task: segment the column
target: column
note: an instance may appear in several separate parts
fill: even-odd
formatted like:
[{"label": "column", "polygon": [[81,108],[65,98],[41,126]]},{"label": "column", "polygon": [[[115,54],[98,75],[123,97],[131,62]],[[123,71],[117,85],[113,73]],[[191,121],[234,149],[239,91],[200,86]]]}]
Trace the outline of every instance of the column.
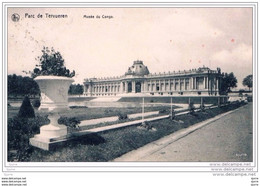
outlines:
[{"label": "column", "polygon": [[197,81],[195,76],[194,79],[195,83],[194,84],[196,90],[197,88]]},{"label": "column", "polygon": [[206,89],[206,77],[204,75],[204,89]]},{"label": "column", "polygon": [[120,93],[123,93],[123,82],[120,82]]},{"label": "column", "polygon": [[216,95],[217,91],[217,77],[215,77],[214,82],[214,92],[215,90],[214,95]]},{"label": "column", "polygon": [[147,92],[147,86],[148,88],[147,83],[147,82],[148,81],[144,80],[144,87],[143,92]]},{"label": "column", "polygon": [[222,81],[220,77],[219,76],[219,82],[218,80],[219,83],[218,88],[220,91],[220,89],[222,85]]},{"label": "column", "polygon": [[125,93],[128,93],[128,82],[126,80],[125,85]]},{"label": "column", "polygon": [[164,91],[166,92],[167,91],[166,88],[167,88],[166,85],[166,80],[164,80],[164,88],[165,86]]},{"label": "column", "polygon": [[211,95],[212,93],[212,82],[210,78],[209,80],[209,91]]},{"label": "column", "polygon": [[205,88],[208,89],[208,77],[205,77]]},{"label": "column", "polygon": [[83,87],[84,90],[84,94],[86,94],[86,87],[85,83]]},{"label": "column", "polygon": [[89,91],[91,97],[92,95],[92,84],[89,84]]},{"label": "column", "polygon": [[192,91],[193,87],[193,77],[191,77],[190,80],[190,88]]},{"label": "column", "polygon": [[212,88],[214,91],[215,87],[215,78],[214,78],[210,81],[212,81]]},{"label": "column", "polygon": [[210,80],[208,76],[207,79],[208,91],[210,91]]},{"label": "column", "polygon": [[181,79],[179,79],[179,89],[181,92]]},{"label": "column", "polygon": [[132,93],[135,93],[135,81],[132,81]]}]

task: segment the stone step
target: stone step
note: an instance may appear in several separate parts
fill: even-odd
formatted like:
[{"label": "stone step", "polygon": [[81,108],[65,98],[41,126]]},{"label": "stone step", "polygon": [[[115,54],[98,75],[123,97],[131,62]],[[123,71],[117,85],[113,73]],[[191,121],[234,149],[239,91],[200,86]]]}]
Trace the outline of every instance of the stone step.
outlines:
[{"label": "stone step", "polygon": [[115,102],[119,100],[120,99],[122,98],[120,97],[100,97],[93,99],[88,102]]}]

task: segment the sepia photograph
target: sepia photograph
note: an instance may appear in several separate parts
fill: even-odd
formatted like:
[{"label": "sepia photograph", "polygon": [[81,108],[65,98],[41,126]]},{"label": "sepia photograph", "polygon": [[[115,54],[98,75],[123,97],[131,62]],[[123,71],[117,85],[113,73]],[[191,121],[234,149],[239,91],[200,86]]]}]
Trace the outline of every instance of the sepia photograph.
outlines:
[{"label": "sepia photograph", "polygon": [[27,167],[32,170],[46,166],[50,170],[55,166],[72,169],[80,165],[87,170],[92,166],[129,166],[141,171],[143,166],[149,167],[168,167],[170,171],[186,170],[215,172],[219,176],[224,176],[228,172],[238,176],[243,172],[249,176],[255,170],[257,161],[256,84],[256,30],[256,4],[219,4],[201,3],[193,4],[148,4],[77,4],[28,4],[16,5],[7,3],[3,8],[3,41],[3,52],[4,56],[3,67],[4,92],[3,128],[3,159],[5,170],[11,167],[17,170],[23,170]]}]

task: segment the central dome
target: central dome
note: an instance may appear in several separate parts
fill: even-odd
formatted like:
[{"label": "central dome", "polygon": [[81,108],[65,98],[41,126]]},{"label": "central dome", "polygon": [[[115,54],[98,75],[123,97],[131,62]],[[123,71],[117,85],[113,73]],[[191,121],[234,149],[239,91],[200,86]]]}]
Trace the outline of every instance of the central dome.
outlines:
[{"label": "central dome", "polygon": [[143,61],[141,61],[137,60],[136,62],[135,60],[132,66],[128,68],[128,71],[124,74],[127,75],[131,75],[142,76],[147,75],[149,74],[149,70],[148,70],[147,66],[143,65]]}]

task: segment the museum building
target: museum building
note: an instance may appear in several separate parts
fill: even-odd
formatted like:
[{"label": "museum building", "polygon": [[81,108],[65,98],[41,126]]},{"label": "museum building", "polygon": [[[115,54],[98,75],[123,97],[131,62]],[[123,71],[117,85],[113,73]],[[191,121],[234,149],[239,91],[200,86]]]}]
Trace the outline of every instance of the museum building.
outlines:
[{"label": "museum building", "polygon": [[173,96],[182,95],[219,95],[219,93],[223,76],[219,67],[217,70],[212,70],[207,67],[203,67],[196,69],[187,70],[175,72],[176,71],[165,73],[150,73],[147,67],[143,63],[142,61],[136,60],[133,64],[127,71],[124,75],[119,77],[103,78],[92,78],[84,80],[84,96],[115,96],[131,94],[131,95],[141,93],[149,95],[175,95]]}]

